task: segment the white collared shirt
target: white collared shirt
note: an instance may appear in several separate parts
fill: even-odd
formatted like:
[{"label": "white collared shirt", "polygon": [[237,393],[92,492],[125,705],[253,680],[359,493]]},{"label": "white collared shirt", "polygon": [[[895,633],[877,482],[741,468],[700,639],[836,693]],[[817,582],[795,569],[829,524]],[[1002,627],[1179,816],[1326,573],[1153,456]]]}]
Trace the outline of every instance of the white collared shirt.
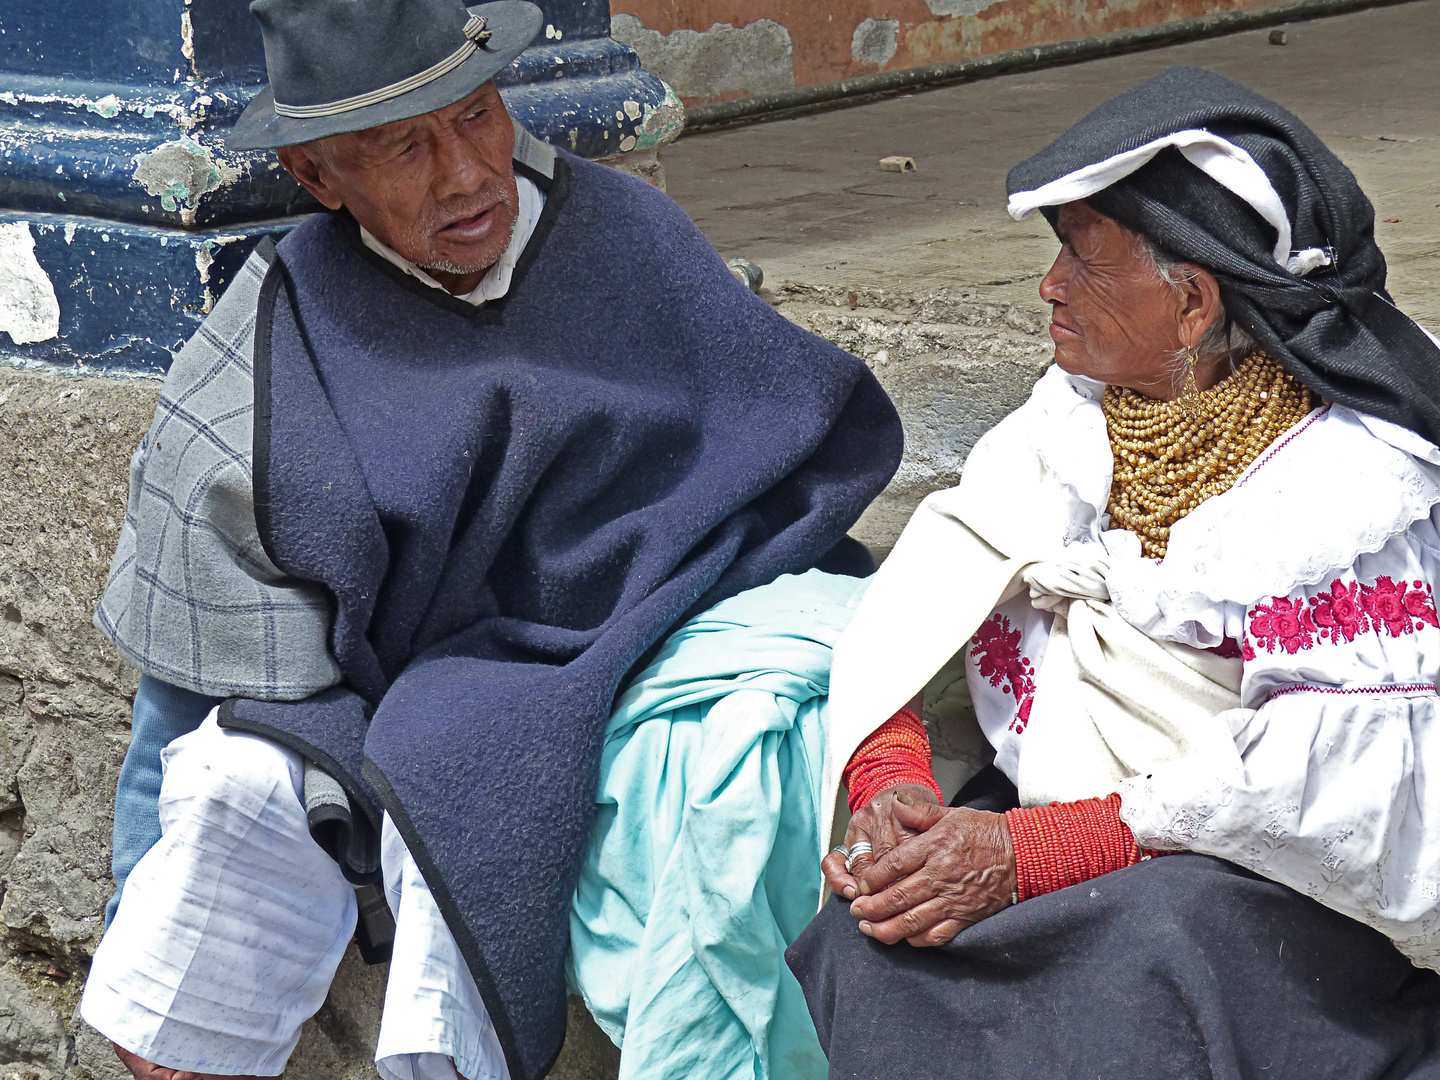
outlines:
[{"label": "white collared shirt", "polygon": [[[501,257],[490,267],[473,291],[457,298],[478,307],[486,302],[504,296],[508,290],[516,263],[533,233],[545,201],[545,196],[534,182],[517,174],[518,208],[510,242]],[[422,268],[406,259],[373,235],[362,224],[360,231],[362,241],[370,249],[406,273],[424,284],[448,293],[447,289]]]}]

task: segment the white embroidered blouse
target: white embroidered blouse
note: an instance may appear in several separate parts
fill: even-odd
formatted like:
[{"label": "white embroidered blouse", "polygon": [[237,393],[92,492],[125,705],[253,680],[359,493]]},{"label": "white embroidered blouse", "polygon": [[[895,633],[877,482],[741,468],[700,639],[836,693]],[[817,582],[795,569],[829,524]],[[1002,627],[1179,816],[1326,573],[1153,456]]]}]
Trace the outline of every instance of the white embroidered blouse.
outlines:
[{"label": "white embroidered blouse", "polygon": [[[1041,379],[1028,403],[1003,423],[1025,426],[1044,465],[1047,511],[1065,546],[1102,545],[1110,561],[1107,579],[1112,604],[1124,619],[1152,637],[1215,650],[1242,663],[1241,707],[1220,714],[1240,754],[1239,770],[1224,776],[1168,767],[1121,782],[1122,815],[1142,846],[1207,853],[1247,867],[1384,932],[1417,965],[1440,970],[1440,637],[1434,592],[1440,577],[1440,449],[1407,430],[1334,404],[1318,408],[1283,436],[1225,492],[1174,526],[1163,563],[1143,558],[1135,535],[1106,528],[1112,461],[1098,399],[1104,387],[1056,368]],[[1015,781],[1032,700],[1044,683],[1043,660],[1052,617],[1023,594],[997,607],[970,643],[966,672],[981,726],[996,750],[996,764]]]}]

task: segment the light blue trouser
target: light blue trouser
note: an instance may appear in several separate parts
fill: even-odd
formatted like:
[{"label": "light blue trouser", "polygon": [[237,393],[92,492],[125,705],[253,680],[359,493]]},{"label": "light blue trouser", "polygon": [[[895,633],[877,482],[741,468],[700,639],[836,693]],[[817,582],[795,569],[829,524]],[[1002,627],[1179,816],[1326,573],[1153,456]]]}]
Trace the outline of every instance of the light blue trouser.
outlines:
[{"label": "light blue trouser", "polygon": [[622,1049],[620,1080],[824,1080],[828,1067],[803,995],[784,959],[785,950],[811,920],[819,905],[825,727],[831,654],[866,583],[813,570],[737,595],[688,621],[668,638],[654,660],[620,695],[607,732],[589,846],[571,910],[571,976],[599,1025]]},{"label": "light blue trouser", "polygon": [[162,776],[160,753],[171,741],[197,729],[206,717],[223,699],[198,694],[143,675],[134,700],[130,744],[121,770],[116,793],[113,834],[112,873],[117,889],[106,905],[105,922],[107,929],[114,917],[125,881],[135,864],[162,838],[158,810]]}]

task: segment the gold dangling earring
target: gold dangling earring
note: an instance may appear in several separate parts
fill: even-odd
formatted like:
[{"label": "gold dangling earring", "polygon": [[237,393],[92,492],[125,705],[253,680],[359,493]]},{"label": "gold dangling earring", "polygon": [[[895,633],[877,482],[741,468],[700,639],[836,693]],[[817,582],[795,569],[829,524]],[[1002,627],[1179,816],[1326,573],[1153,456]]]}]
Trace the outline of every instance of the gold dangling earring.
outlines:
[{"label": "gold dangling earring", "polygon": [[1194,415],[1199,411],[1200,407],[1199,391],[1194,369],[1198,355],[1194,347],[1190,347],[1185,358],[1185,369],[1182,382],[1182,390],[1178,400],[1181,407],[1187,414]]}]

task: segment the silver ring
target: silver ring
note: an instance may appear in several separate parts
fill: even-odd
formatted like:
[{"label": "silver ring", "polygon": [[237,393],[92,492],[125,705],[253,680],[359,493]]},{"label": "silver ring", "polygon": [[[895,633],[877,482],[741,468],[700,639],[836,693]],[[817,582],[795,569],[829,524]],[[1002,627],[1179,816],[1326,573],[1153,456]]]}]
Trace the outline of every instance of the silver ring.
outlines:
[{"label": "silver ring", "polygon": [[831,849],[831,853],[839,853],[844,857],[848,859],[850,853],[848,848],[844,845],[839,845]]},{"label": "silver ring", "polygon": [[862,854],[873,854],[873,846],[871,842],[862,840],[857,842],[849,848],[849,852],[846,858],[846,869],[847,873],[851,872],[855,860]]}]

